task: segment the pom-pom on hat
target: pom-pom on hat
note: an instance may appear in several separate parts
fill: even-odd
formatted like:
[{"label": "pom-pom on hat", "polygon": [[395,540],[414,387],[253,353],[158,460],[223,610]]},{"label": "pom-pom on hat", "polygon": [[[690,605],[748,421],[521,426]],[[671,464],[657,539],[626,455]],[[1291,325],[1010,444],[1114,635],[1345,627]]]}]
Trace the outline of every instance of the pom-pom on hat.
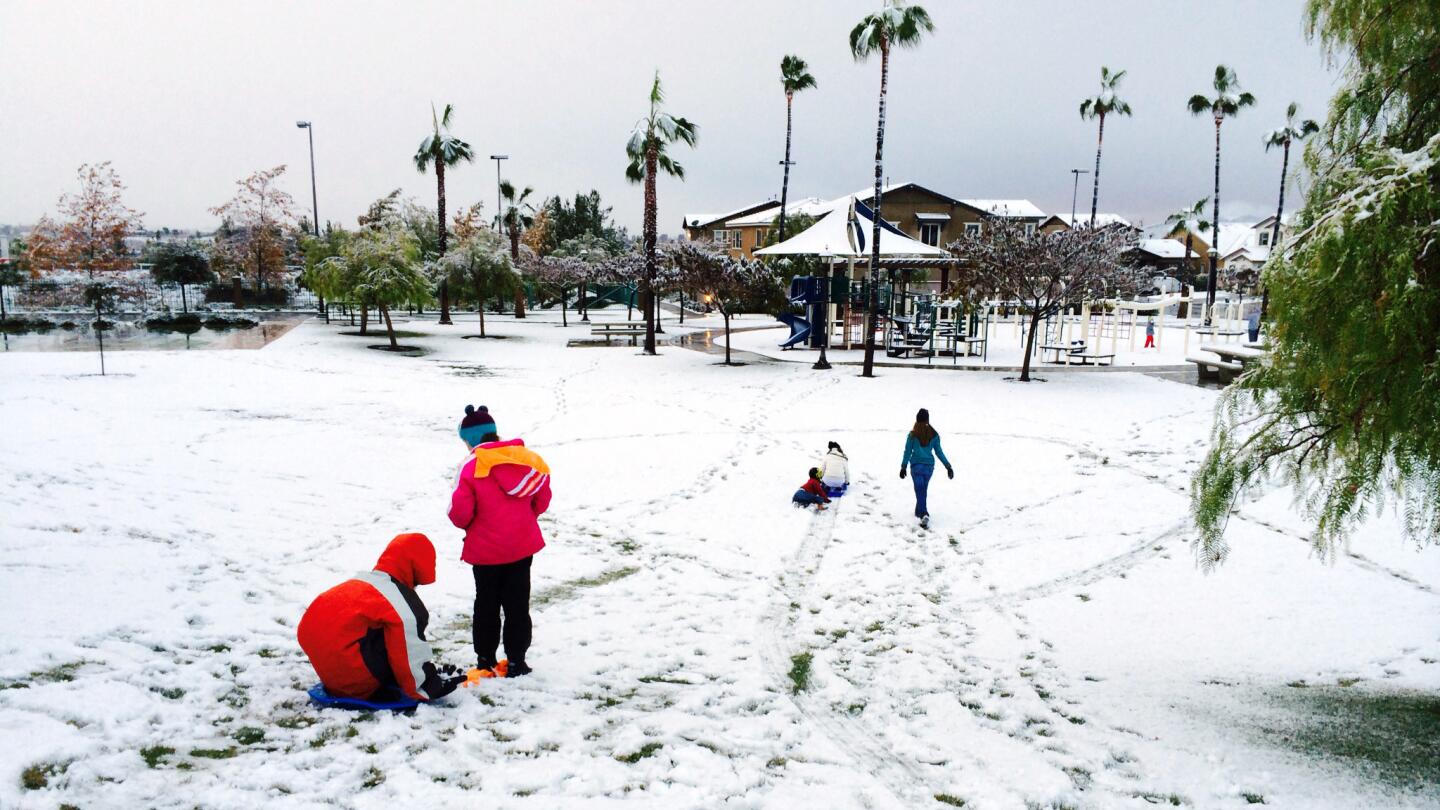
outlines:
[{"label": "pom-pom on hat", "polygon": [[498,433],[493,419],[490,415],[486,406],[476,407],[468,404],[465,408],[465,415],[458,429],[459,434],[469,447],[474,447],[480,444],[485,436]]}]

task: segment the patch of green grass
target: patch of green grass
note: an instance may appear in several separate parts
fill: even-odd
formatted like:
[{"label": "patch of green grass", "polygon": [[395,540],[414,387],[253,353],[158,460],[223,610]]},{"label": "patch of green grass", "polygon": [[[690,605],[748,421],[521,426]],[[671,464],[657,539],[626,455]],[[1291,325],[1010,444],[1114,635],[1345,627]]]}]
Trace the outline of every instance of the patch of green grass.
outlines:
[{"label": "patch of green grass", "polygon": [[845,638],[848,634],[850,632],[848,628],[840,628],[835,630],[831,631],[830,635],[833,640],[840,640]]},{"label": "patch of green grass", "polygon": [[221,643],[216,643],[205,648],[207,651],[215,653],[222,653],[227,652],[231,649],[227,644]]},{"label": "patch of green grass", "polygon": [[967,803],[965,799],[946,793],[933,794],[935,801],[949,806],[958,807],[965,807]]},{"label": "patch of green grass", "polygon": [[234,746],[222,749],[198,748],[193,749],[189,752],[192,757],[208,759],[227,759],[235,757],[238,753]]},{"label": "patch of green grass", "polygon": [[866,707],[866,704],[862,702],[858,702],[847,705],[846,709],[847,713],[853,716],[861,714]]},{"label": "patch of green grass", "polygon": [[787,759],[783,757],[774,757],[767,761],[766,766],[768,768],[775,768],[784,767],[787,763]]},{"label": "patch of green grass", "polygon": [[12,682],[0,683],[0,690],[17,689],[25,689],[30,687],[29,682],[19,681],[14,681]]},{"label": "patch of green grass", "polygon": [[292,729],[306,728],[318,722],[316,718],[304,715],[294,715],[277,720],[275,724],[279,728]]},{"label": "patch of green grass", "polygon": [[270,648],[266,647],[259,650],[258,655],[260,658],[271,659],[279,657],[279,653]]},{"label": "patch of green grass", "polygon": [[627,755],[618,755],[614,758],[622,763],[633,764],[637,763],[642,759],[650,757],[663,748],[663,744],[656,742],[651,742],[643,745],[636,751]]},{"label": "patch of green grass", "polygon": [[871,634],[880,632],[884,627],[883,621],[876,620],[864,628],[866,632]]},{"label": "patch of green grass", "polygon": [[643,676],[637,680],[642,683],[660,683],[678,685],[695,685],[690,681],[674,678],[663,675],[657,675],[653,676]]},{"label": "patch of green grass", "polygon": [[1171,806],[1180,806],[1190,803],[1185,798],[1175,793],[1163,794],[1147,792],[1140,792],[1132,795],[1151,804],[1167,804]]},{"label": "patch of green grass", "polygon": [[1267,803],[1263,795],[1248,791],[1244,791],[1239,795],[1249,804],[1259,804],[1263,805]]},{"label": "patch of green grass", "polygon": [[813,654],[808,651],[791,656],[792,667],[788,674],[792,684],[792,694],[798,694],[808,687],[811,674],[811,666],[813,659]]},{"label": "patch of green grass", "polygon": [[33,681],[46,682],[73,682],[76,672],[86,662],[80,661],[61,664],[46,670],[32,672],[30,676]]},{"label": "patch of green grass", "polygon": [[170,687],[166,688],[154,688],[153,690],[165,698],[172,700],[177,700],[185,695],[186,691],[182,688],[176,687]]},{"label": "patch of green grass", "polygon": [[175,749],[167,746],[156,745],[143,748],[138,752],[149,768],[155,768],[168,756],[175,753]]},{"label": "patch of green grass", "polygon": [[638,572],[639,567],[624,567],[607,571],[592,577],[584,577],[559,584],[536,595],[532,600],[533,604],[542,605],[567,599],[574,596],[578,591],[608,584],[632,575]]},{"label": "patch of green grass", "polygon": [[1433,774],[1440,773],[1440,748],[1433,742],[1440,738],[1440,697],[1424,692],[1372,690],[1357,686],[1348,688],[1313,684],[1302,690],[1272,690],[1267,693],[1293,713],[1282,728],[1261,728],[1261,732],[1290,749],[1311,754],[1330,764],[1343,763],[1372,778],[1377,777],[1396,786],[1421,787],[1433,784]]},{"label": "patch of green grass", "polygon": [[1091,601],[1092,597],[1087,593],[1077,593],[1076,596],[1079,600],[1083,602],[1087,602]]},{"label": "patch of green grass", "polygon": [[246,726],[237,730],[232,736],[238,743],[248,746],[264,741],[265,737],[265,731],[259,728]]},{"label": "patch of green grass", "polygon": [[365,777],[361,783],[362,788],[367,789],[371,789],[383,783],[386,777],[383,772],[373,766],[366,771]]},{"label": "patch of green grass", "polygon": [[51,778],[64,772],[68,765],[56,763],[38,763],[23,770],[21,776],[21,785],[26,790],[41,790],[47,787]]}]

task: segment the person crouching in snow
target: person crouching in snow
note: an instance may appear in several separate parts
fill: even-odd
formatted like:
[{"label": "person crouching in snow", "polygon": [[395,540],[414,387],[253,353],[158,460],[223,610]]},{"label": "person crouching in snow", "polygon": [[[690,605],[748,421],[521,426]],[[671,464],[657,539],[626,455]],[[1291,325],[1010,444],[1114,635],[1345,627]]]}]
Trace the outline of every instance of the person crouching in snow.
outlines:
[{"label": "person crouching in snow", "polygon": [[811,467],[809,472],[807,480],[795,493],[792,499],[792,503],[800,507],[807,507],[813,504],[818,511],[823,511],[831,499],[828,495],[822,482],[819,468]]},{"label": "person crouching in snow", "polygon": [[828,450],[820,466],[820,478],[830,496],[842,495],[848,488],[850,481],[848,467],[848,458],[837,442],[831,441],[828,445]]},{"label": "person crouching in snow", "polygon": [[320,594],[306,610],[297,628],[298,641],[328,693],[335,696],[386,702],[404,697],[427,702],[446,696],[467,678],[454,666],[431,663],[431,649],[424,636],[429,616],[414,587],[435,582],[436,551],[426,535],[408,533],[396,536],[385,549],[372,571],[363,573]]},{"label": "person crouching in snow", "polygon": [[[536,518],[547,510],[551,500],[550,471],[544,460],[517,439],[501,442],[495,424],[486,407],[467,406],[458,432],[473,455],[462,467],[449,509],[449,521],[466,532],[461,559],[472,566],[476,591],[472,632],[479,668],[507,678],[531,673],[525,657],[531,643],[532,625],[529,609],[531,562],[545,544]],[[496,653],[502,637],[501,611],[504,615],[503,642],[508,661],[497,662]]]}]

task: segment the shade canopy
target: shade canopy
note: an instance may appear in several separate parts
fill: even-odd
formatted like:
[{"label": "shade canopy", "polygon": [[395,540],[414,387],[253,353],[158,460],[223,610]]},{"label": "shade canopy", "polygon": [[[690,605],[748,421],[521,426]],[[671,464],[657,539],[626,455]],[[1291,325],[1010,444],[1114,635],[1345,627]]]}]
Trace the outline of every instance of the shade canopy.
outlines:
[{"label": "shade canopy", "polygon": [[[755,251],[756,256],[806,255],[826,257],[863,259],[871,256],[870,239],[875,219],[871,209],[853,196],[839,201],[812,226],[781,243]],[[923,257],[950,258],[948,251],[913,239],[889,223],[882,220],[879,227],[886,233],[880,240],[880,260]]]}]

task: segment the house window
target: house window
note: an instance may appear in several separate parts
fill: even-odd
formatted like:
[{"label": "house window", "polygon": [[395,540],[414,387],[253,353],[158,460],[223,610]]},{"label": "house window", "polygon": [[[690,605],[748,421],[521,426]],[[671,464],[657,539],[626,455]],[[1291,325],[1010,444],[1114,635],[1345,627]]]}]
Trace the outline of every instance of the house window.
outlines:
[{"label": "house window", "polygon": [[1032,222],[1027,222],[1024,229],[1027,236],[1033,236],[1035,232],[1036,228],[1036,224]]},{"label": "house window", "polygon": [[1259,246],[1264,247],[1269,246],[1271,234],[1263,231],[1259,233]]},{"label": "house window", "polygon": [[755,235],[754,248],[762,248],[767,235],[767,229],[761,228],[756,228]]},{"label": "house window", "polygon": [[966,222],[964,225],[964,234],[968,237],[975,237],[980,235],[981,231],[981,223],[977,222]]},{"label": "house window", "polygon": [[939,241],[940,233],[940,223],[921,223],[920,230],[920,240],[925,244],[933,246],[937,246]]},{"label": "house window", "polygon": [[713,233],[713,240],[718,247],[728,247],[730,242],[730,232],[726,230],[715,230]]}]

